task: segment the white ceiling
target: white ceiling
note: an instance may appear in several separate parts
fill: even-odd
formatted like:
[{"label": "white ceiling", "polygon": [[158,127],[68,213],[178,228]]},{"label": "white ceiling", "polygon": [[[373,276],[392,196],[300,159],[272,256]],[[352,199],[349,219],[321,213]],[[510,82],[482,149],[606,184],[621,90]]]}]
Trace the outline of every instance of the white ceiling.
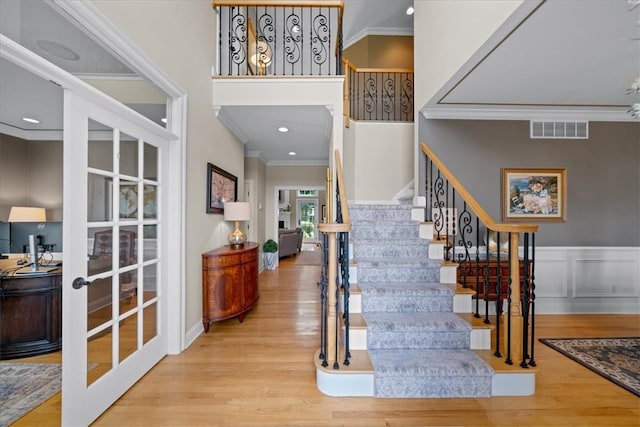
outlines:
[{"label": "white ceiling", "polygon": [[632,119],[627,111],[632,103],[638,102],[638,94],[626,94],[634,79],[640,78],[640,41],[634,39],[640,35],[640,6],[632,11],[628,2],[623,0],[560,1],[549,0],[539,5],[535,2],[526,3],[516,14],[522,15],[508,21],[504,26],[454,77],[427,105],[426,114],[432,117],[459,117],[460,113],[473,116],[475,110],[480,110],[483,116],[488,116],[492,111],[499,116],[516,117],[516,112],[520,112],[523,119],[532,118],[531,114],[548,115],[551,109],[554,114],[589,119],[606,118],[614,121]]},{"label": "white ceiling", "polygon": [[[628,105],[639,101],[637,94],[625,95],[625,91],[640,74],[640,41],[632,41],[639,33],[640,6],[631,12],[627,0],[549,0],[541,2],[528,0],[519,10],[520,16],[510,19],[496,35],[480,49],[422,110],[429,117],[440,117],[525,118],[537,111],[549,112],[594,113],[588,119],[629,120]],[[327,161],[331,115],[322,107],[244,107],[223,107],[219,116],[245,144],[245,151],[273,164],[293,162],[288,151],[296,151],[294,163],[305,164]],[[58,40],[88,60],[75,61],[71,68],[67,61],[56,60],[60,66],[76,74],[132,75],[131,70],[76,27],[60,17],[53,17],[46,3],[39,1],[0,0],[0,32],[20,38],[38,53],[37,40]],[[29,130],[30,126],[20,120],[28,109],[36,110],[44,120],[46,130],[61,127],[61,92],[51,83],[29,75],[4,61],[0,61],[0,122],[6,126]],[[345,0],[344,41],[346,47],[367,34],[412,34],[413,19],[404,13],[411,0]],[[165,106],[143,114],[161,116]],[[283,125],[291,129],[283,135],[275,129]],[[20,19],[28,16],[31,23],[21,23]],[[56,58],[40,50],[43,57]],[[519,115],[510,115],[512,111],[519,111]]]}]

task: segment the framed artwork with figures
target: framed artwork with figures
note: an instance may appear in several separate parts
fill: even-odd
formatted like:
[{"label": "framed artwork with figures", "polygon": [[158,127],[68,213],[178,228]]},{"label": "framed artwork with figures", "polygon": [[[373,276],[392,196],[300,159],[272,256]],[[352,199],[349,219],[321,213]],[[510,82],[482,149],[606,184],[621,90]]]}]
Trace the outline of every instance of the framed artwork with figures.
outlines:
[{"label": "framed artwork with figures", "polygon": [[504,168],[502,172],[502,204],[503,220],[550,221],[566,221],[566,169],[547,169],[543,168],[523,169],[510,169]]}]

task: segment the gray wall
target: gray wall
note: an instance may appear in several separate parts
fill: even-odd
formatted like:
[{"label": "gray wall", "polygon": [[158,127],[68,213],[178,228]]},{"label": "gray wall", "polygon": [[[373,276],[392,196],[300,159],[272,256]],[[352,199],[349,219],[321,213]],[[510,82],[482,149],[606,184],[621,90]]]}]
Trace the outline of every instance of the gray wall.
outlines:
[{"label": "gray wall", "polygon": [[[618,123],[590,122],[588,140],[529,139],[529,121],[439,120],[430,120],[420,117],[419,140],[430,146],[462,183],[496,221],[501,221],[501,168],[567,168],[567,222],[541,222],[535,244],[541,246],[640,246],[640,122]],[[421,150],[420,175],[424,176],[424,157]]]}]

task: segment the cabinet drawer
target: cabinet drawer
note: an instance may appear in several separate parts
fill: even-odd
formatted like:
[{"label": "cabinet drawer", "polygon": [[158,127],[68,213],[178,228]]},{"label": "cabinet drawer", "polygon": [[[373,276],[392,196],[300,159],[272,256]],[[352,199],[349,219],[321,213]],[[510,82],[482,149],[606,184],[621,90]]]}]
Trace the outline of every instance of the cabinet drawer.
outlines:
[{"label": "cabinet drawer", "polygon": [[244,263],[255,260],[257,257],[257,251],[248,251],[250,252],[246,252],[241,255],[242,259],[242,263]]},{"label": "cabinet drawer", "polygon": [[241,255],[226,255],[228,256],[208,257],[206,264],[208,268],[215,268],[226,267],[240,264],[241,260]]}]

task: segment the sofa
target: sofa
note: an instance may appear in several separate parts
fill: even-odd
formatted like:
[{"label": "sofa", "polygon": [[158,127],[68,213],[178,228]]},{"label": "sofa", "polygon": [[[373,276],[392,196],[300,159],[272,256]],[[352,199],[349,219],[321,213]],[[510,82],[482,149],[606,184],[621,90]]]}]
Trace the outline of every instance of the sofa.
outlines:
[{"label": "sofa", "polygon": [[301,249],[303,237],[302,231],[299,227],[295,229],[279,229],[278,234],[278,246],[279,258],[290,256],[295,256]]}]

